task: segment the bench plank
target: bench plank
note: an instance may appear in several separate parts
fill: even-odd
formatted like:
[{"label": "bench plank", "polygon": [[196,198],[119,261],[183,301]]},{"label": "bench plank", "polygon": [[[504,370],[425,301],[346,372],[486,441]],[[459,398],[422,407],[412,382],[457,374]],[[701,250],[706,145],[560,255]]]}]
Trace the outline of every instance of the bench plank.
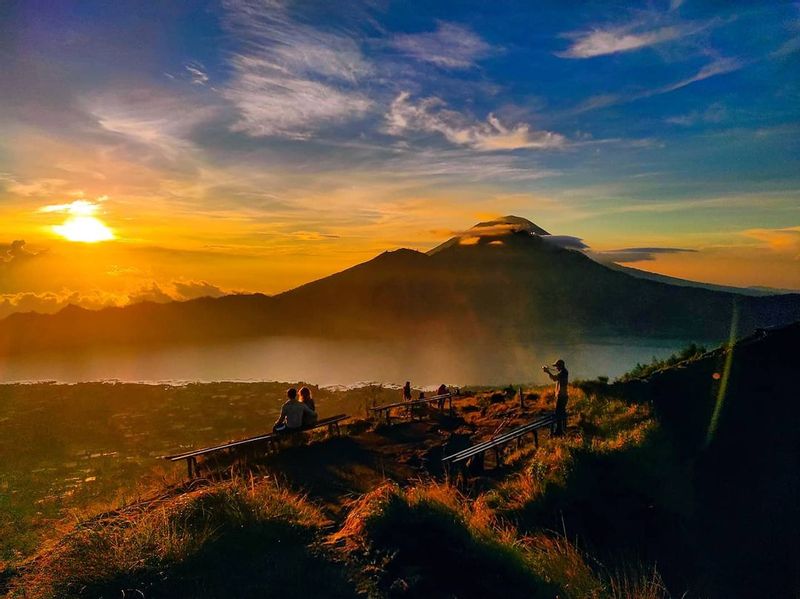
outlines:
[{"label": "bench plank", "polygon": [[472,446],[468,448],[442,458],[442,462],[447,462],[456,463],[493,448],[497,448],[530,432],[536,432],[538,429],[550,426],[556,422],[556,418],[554,414],[540,417],[532,422]]},{"label": "bench plank", "polygon": [[370,410],[378,412],[398,407],[406,407],[424,404],[447,399],[452,398],[452,394],[451,393],[428,397],[421,399],[397,402],[394,403],[371,407]]},{"label": "bench plank", "polygon": [[[214,452],[267,440],[279,438],[287,434],[286,432],[276,433],[273,432],[213,446],[195,450],[179,454],[161,456],[160,459],[164,459],[174,461],[191,458]],[[314,425],[301,428],[291,432],[298,432],[309,431],[324,426],[335,424],[347,418],[346,414],[341,414],[330,417],[317,421]]]}]

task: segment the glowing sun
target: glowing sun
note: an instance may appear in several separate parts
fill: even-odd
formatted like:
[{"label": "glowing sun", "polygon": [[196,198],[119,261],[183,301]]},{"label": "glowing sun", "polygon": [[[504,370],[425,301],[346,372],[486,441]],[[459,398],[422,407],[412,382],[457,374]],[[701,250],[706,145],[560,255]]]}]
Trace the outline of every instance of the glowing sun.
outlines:
[{"label": "glowing sun", "polygon": [[[81,199],[70,203],[50,205],[41,207],[37,212],[44,213],[60,213],[69,215],[63,224],[52,226],[52,231],[70,241],[77,242],[92,243],[111,240],[115,238],[113,231],[93,215],[99,210],[99,203]],[[102,199],[106,199],[104,195]]]},{"label": "glowing sun", "polygon": [[105,224],[95,217],[82,215],[83,216],[71,216],[61,225],[53,226],[53,230],[58,234],[70,241],[76,242],[93,243],[114,239],[114,234]]}]

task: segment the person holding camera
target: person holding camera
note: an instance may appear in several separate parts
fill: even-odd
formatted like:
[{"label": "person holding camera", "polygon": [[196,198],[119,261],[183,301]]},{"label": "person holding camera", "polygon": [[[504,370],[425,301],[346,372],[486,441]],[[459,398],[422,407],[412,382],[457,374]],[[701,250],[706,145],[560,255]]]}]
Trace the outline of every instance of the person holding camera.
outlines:
[{"label": "person holding camera", "polygon": [[569,374],[563,359],[559,359],[551,366],[543,366],[542,369],[555,383],[556,411],[556,425],[553,434],[556,436],[562,436],[565,432],[567,417],[566,407],[568,400],[568,390]]}]

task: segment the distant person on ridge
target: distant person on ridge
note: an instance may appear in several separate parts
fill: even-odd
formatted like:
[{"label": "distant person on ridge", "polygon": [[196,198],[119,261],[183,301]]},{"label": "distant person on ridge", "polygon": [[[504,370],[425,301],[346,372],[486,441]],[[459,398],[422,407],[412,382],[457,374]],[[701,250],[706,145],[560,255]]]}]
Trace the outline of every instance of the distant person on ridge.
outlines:
[{"label": "distant person on ridge", "polygon": [[273,428],[273,432],[286,432],[294,430],[300,430],[303,426],[305,417],[312,417],[316,419],[316,412],[297,399],[297,391],[294,387],[287,390],[287,400],[282,406],[280,415]]},{"label": "distant person on ridge", "polygon": [[315,404],[308,387],[305,386],[300,389],[300,402],[312,410],[313,416],[306,412],[303,415],[303,426],[310,426],[316,423],[317,419],[317,414],[315,408]]},{"label": "distant person on ridge", "polygon": [[[543,371],[556,383],[555,387],[556,407],[555,415],[556,417],[556,425],[554,435],[558,436],[562,436],[565,431],[567,416],[566,408],[568,400],[568,390],[569,374],[563,359],[559,359],[551,366],[542,366]],[[550,369],[555,367],[555,373]]]},{"label": "distant person on ridge", "polygon": [[[449,390],[445,384],[441,384],[438,388],[436,394],[438,396],[442,396],[448,394]],[[438,407],[440,411],[443,409],[445,400],[443,397],[438,400]]]},{"label": "distant person on ridge", "polygon": [[406,381],[402,389],[402,393],[403,401],[411,401],[412,397],[411,385],[410,381]]}]

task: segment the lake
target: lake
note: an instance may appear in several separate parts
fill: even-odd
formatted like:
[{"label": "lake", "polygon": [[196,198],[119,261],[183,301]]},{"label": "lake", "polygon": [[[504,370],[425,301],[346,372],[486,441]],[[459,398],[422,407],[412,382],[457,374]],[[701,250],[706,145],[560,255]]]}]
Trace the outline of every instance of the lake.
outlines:
[{"label": "lake", "polygon": [[654,357],[665,357],[685,346],[689,340],[659,340],[647,338],[619,338],[561,345],[457,344],[444,342],[419,344],[345,340],[329,341],[318,339],[286,337],[242,341],[228,344],[174,347],[142,350],[100,349],[0,359],[0,382],[54,381],[66,383],[115,380],[125,382],[304,381],[327,386],[352,386],[371,381],[397,385],[409,379],[418,387],[435,386],[443,382],[452,385],[495,385],[516,382],[545,383],[540,366],[563,357],[573,378],[616,377],[629,370],[638,362],[648,362]]}]

